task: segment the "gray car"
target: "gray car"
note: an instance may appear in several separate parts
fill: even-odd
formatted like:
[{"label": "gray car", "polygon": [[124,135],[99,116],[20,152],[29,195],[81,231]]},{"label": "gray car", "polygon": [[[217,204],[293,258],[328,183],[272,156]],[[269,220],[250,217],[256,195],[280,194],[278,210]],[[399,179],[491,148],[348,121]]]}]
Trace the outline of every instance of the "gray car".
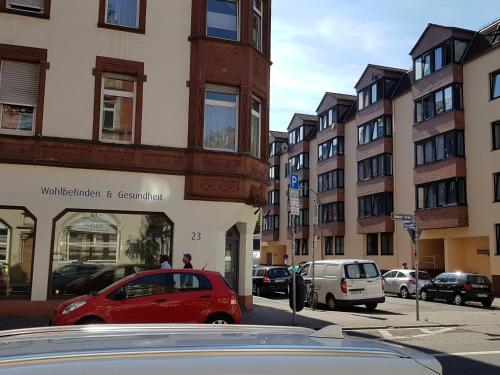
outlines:
[{"label": "gray car", "polygon": [[[383,276],[384,290],[386,294],[396,294],[403,298],[409,298],[416,293],[416,271],[412,269],[396,269],[386,272]],[[431,276],[425,271],[419,271],[419,286],[420,288],[431,280]]]},{"label": "gray car", "polygon": [[442,374],[442,367],[435,358],[421,352],[388,343],[344,336],[340,326],[328,326],[318,331],[296,327],[197,325],[90,325],[86,326],[56,327],[6,331],[0,332],[0,375],[46,375],[61,374],[84,375],[92,374],[149,375],[179,374],[188,375],[214,375],[227,374],[238,375],[259,374],[280,375],[284,373],[291,375],[313,374],[318,375],[340,374],[345,375],[369,374],[374,375],[400,374],[411,375],[431,375]]}]

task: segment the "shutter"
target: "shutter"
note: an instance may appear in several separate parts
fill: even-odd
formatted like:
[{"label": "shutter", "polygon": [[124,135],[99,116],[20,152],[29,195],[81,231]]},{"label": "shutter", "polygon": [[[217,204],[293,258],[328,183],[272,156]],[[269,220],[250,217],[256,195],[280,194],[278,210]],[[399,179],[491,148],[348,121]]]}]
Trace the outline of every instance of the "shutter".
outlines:
[{"label": "shutter", "polygon": [[45,0],[8,0],[7,5],[8,8],[19,10],[23,10],[35,12],[43,13]]},{"label": "shutter", "polygon": [[37,64],[13,61],[6,60],[2,60],[1,64],[0,87],[0,103],[5,103],[32,106],[36,106],[37,101],[39,64]]}]

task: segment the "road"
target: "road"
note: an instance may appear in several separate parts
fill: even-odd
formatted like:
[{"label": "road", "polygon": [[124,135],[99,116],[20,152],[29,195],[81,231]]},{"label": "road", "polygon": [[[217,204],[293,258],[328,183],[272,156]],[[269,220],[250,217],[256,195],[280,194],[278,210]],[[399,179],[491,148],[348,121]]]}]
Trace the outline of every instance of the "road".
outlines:
[{"label": "road", "polygon": [[[388,297],[385,303],[380,305],[376,312],[370,313],[362,307],[341,311],[327,311],[325,307],[320,306],[316,312],[306,308],[297,315],[298,324],[317,329],[332,323],[342,324],[345,334],[366,338],[388,341],[420,350],[435,356],[443,366],[444,374],[500,375],[500,304],[497,300],[492,308],[486,309],[476,305],[457,306],[439,302],[421,302],[421,322],[415,322],[415,299],[407,300],[395,297]],[[281,316],[282,324],[291,324],[291,318],[287,301],[284,296],[269,298],[254,298],[255,312],[262,312],[263,317],[255,317],[261,320],[268,319],[267,324],[280,324],[269,320]],[[272,310],[280,310],[280,314],[272,314]]]}]

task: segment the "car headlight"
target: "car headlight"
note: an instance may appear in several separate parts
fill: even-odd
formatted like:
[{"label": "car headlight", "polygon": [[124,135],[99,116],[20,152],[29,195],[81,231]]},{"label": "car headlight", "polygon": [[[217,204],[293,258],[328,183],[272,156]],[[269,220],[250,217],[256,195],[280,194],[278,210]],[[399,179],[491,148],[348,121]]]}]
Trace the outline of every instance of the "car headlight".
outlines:
[{"label": "car headlight", "polygon": [[67,314],[83,306],[88,302],[84,301],[78,301],[71,304],[64,308],[64,309],[62,312],[63,315]]}]

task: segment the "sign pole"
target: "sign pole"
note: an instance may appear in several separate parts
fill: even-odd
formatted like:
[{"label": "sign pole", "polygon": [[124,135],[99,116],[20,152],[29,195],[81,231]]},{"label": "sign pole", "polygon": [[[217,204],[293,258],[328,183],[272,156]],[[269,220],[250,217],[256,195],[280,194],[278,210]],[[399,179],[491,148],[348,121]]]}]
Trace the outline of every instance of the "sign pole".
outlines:
[{"label": "sign pole", "polygon": [[419,292],[419,243],[419,234],[418,228],[416,223],[416,219],[414,219],[413,222],[415,225],[415,240],[414,244],[415,250],[415,261],[416,283],[416,290],[415,294],[416,304],[416,321],[420,321],[419,314],[419,297],[420,299]]},{"label": "sign pole", "polygon": [[292,271],[292,302],[293,300],[292,306],[293,304],[292,313],[292,323],[295,327],[296,323],[296,274],[295,265],[296,257],[295,255],[297,250],[296,247],[295,238],[296,224],[296,220],[297,216],[293,215],[292,216]]}]

